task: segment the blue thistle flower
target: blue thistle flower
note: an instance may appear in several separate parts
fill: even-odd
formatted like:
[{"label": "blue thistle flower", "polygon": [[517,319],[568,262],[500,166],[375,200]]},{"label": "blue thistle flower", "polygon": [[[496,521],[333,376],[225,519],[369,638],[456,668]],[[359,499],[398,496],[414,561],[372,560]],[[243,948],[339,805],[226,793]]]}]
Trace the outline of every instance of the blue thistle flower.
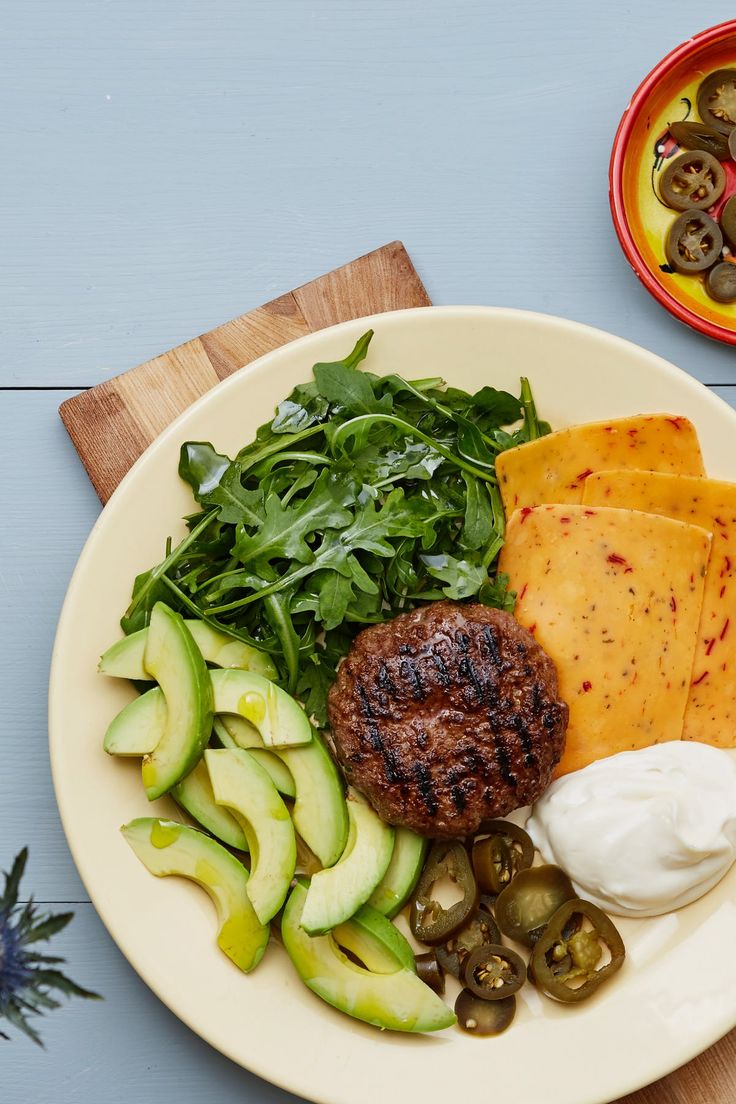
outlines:
[{"label": "blue thistle flower", "polygon": [[[0,899],[0,1017],[24,1033],[39,1045],[43,1045],[40,1036],[29,1023],[29,1016],[38,1015],[61,1006],[60,1002],[51,996],[52,992],[92,999],[99,999],[98,995],[75,984],[56,967],[64,962],[63,958],[47,955],[29,949],[33,944],[47,940],[64,928],[73,917],[73,913],[51,914],[40,914],[32,899],[24,907],[18,904],[20,882],[25,869],[28,853],[25,847],[16,858],[10,873],[5,873],[4,891]],[[0,1030],[0,1038],[8,1040],[8,1035]]]}]

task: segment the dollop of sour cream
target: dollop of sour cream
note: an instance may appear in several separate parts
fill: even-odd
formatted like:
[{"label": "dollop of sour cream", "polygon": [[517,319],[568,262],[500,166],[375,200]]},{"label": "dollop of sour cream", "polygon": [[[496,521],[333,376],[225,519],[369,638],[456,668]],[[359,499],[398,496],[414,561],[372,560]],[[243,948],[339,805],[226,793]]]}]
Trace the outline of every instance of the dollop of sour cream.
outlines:
[{"label": "dollop of sour cream", "polygon": [[736,760],[729,752],[694,742],[673,741],[605,758],[555,781],[535,805],[526,827],[543,858],[564,868],[581,895],[616,915],[642,917],[660,915],[695,901],[721,880],[736,859]]}]

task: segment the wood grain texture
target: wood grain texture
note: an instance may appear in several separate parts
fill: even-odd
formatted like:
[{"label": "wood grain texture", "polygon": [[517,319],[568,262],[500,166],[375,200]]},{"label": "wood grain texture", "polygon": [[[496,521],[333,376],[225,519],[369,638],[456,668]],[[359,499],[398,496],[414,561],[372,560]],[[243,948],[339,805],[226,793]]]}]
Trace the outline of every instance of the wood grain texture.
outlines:
[{"label": "wood grain texture", "polygon": [[297,304],[294,293],[290,292],[270,302],[203,335],[200,339],[219,379],[224,379],[233,372],[233,367],[247,364],[278,347],[307,334],[310,330]]},{"label": "wood grain texture", "polygon": [[394,241],[292,291],[234,320],[62,403],[60,414],[101,501],[106,502],[130,467],[168,424],[204,393],[230,374],[264,354],[296,338],[334,324],[373,313],[429,305],[429,298],[402,243]]},{"label": "wood grain texture", "polygon": [[[397,310],[409,306],[428,306],[431,302],[402,243],[395,241],[376,251],[358,259],[351,264],[304,285],[294,292],[294,298],[310,330],[314,331],[344,321],[376,312]],[[376,308],[376,298],[380,298],[381,306]]]},{"label": "wood grain texture", "polygon": [[619,1104],[732,1104],[736,1098],[736,1031],[732,1031],[722,1040],[703,1054],[667,1077],[614,1103]]}]

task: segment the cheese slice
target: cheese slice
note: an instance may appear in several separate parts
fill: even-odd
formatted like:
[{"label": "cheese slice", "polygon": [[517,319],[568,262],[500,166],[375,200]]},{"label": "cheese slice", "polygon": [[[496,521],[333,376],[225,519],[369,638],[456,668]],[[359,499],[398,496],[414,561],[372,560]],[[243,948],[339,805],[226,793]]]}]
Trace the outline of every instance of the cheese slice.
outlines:
[{"label": "cheese slice", "polygon": [[707,743],[720,747],[736,747],[736,484],[709,479],[648,472],[612,471],[589,476],[585,483],[583,502],[645,511],[701,526],[714,534],[706,576],[703,601],[689,694],[684,719],[683,738]]},{"label": "cheese slice", "polygon": [[555,776],[579,769],[600,758],[681,737],[690,680],[711,537],[704,529],[667,518],[629,510],[554,504],[519,510],[511,516],[499,564],[517,593],[515,616],[535,637],[557,665],[560,696],[569,706],[569,720],[566,747]]},{"label": "cheese slice", "polygon": [[632,468],[692,475],[705,475],[697,434],[691,422],[687,418],[664,414],[654,414],[576,425],[553,433],[500,454],[496,461],[496,472],[507,517],[517,508],[545,503],[582,503],[584,480],[590,473],[604,470]]}]

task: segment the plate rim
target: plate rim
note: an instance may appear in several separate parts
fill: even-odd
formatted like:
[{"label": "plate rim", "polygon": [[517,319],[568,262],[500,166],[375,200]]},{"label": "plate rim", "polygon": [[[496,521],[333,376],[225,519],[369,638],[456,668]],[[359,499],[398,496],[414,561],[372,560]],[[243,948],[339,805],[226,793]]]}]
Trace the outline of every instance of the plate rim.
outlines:
[{"label": "plate rim", "polygon": [[[247,1064],[241,1055],[222,1043],[207,1028],[169,996],[142,964],[136,962],[117,933],[118,925],[105,904],[98,901],[85,871],[80,846],[69,829],[69,809],[61,789],[59,766],[63,745],[57,735],[57,685],[61,663],[61,642],[71,615],[71,607],[89,561],[94,555],[98,536],[135,473],[150,462],[151,457],[178,433],[181,425],[212,401],[212,396],[240,386],[247,375],[293,348],[308,351],[312,345],[318,346],[325,335],[391,323],[392,319],[440,314],[455,315],[460,320],[479,316],[506,317],[552,327],[571,334],[583,332],[600,341],[647,358],[653,370],[676,379],[731,417],[736,430],[736,412],[718,395],[688,373],[657,354],[627,339],[590,325],[559,316],[514,308],[477,305],[449,305],[411,308],[374,314],[348,320],[304,336],[268,352],[237,371],[201,396],[164,429],[132,466],[101,511],[86,540],[69,581],[60,613],[51,656],[48,693],[49,754],[55,797],[65,835],[76,869],[100,920],[122,954],[144,983],[172,1013],[192,1031],[231,1061],[280,1089],[302,1097],[305,1091],[295,1076],[289,1076],[282,1066],[275,1070],[255,1054],[249,1055]],[[607,1104],[610,1100],[638,1090],[666,1076],[710,1048],[736,1026],[736,999],[732,1011],[715,1017],[708,1031],[694,1032],[689,1044],[661,1065],[644,1081],[637,1075],[627,1077],[623,1067],[618,1082],[609,1085],[602,1096],[570,1097],[570,1104]],[[310,1086],[308,1099],[320,1104],[344,1104],[324,1086],[317,1094]]]}]

